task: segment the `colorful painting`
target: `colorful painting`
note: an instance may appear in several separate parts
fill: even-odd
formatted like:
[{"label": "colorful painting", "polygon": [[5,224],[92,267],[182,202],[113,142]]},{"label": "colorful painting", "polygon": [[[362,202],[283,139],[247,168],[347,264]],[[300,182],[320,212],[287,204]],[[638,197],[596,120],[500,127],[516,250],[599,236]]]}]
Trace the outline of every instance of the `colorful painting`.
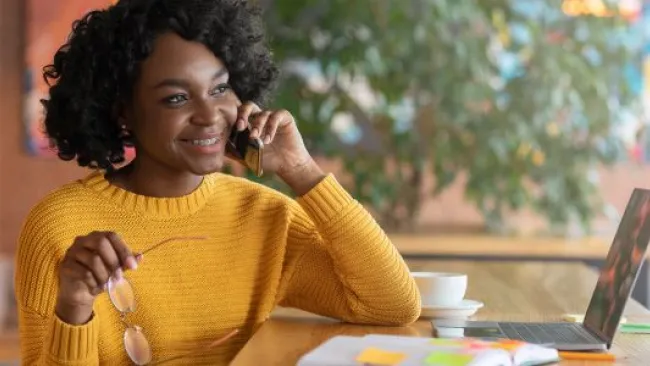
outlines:
[{"label": "colorful painting", "polygon": [[43,111],[40,100],[47,97],[47,86],[42,77],[42,68],[51,63],[55,52],[65,41],[71,30],[73,21],[79,18],[90,10],[107,7],[116,0],[27,0],[26,19],[26,53],[25,57],[26,67],[25,73],[24,120],[26,131],[26,144],[29,152],[35,155],[55,155],[54,151],[49,147],[49,143],[43,132],[42,122],[43,118]]}]

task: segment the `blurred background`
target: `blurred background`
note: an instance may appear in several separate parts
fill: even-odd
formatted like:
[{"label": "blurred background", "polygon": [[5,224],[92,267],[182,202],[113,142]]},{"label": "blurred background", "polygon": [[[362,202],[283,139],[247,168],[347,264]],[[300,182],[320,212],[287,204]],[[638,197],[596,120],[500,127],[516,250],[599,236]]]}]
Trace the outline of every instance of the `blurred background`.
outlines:
[{"label": "blurred background", "polygon": [[[633,187],[648,187],[650,174],[650,1],[638,0],[318,0],[256,0],[263,6],[273,52],[284,73],[273,106],[292,110],[309,147],[371,211],[392,236],[430,238],[460,235],[469,238],[536,238],[536,245],[599,238],[608,244]],[[108,6],[113,0],[0,0],[0,67],[3,85],[0,89],[0,251],[0,319],[9,338],[16,323],[11,284],[13,255],[21,223],[30,208],[50,190],[87,172],[55,158],[41,131],[42,110],[38,101],[47,95],[40,72],[69,32],[72,21],[91,9]],[[261,182],[283,190],[282,184],[271,177]],[[242,174],[235,166],[230,171]]]}]

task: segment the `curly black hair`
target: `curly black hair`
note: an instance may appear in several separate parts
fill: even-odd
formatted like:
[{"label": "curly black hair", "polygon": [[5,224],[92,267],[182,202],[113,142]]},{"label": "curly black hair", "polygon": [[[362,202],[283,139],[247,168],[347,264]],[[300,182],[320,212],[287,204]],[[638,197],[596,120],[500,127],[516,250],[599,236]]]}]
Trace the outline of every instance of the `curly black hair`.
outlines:
[{"label": "curly black hair", "polygon": [[129,137],[124,134],[117,121],[119,104],[129,101],[140,71],[140,64],[151,54],[155,38],[162,33],[173,31],[185,39],[202,43],[223,61],[229,72],[231,87],[241,99],[264,104],[272,90],[278,75],[278,69],[273,63],[270,50],[265,43],[259,8],[252,6],[245,0],[121,0],[116,4],[103,10],[92,11],[74,23],[69,39],[56,53],[52,64],[43,68],[43,77],[50,87],[48,100],[42,100],[45,110],[45,132],[62,160],[76,160],[80,166],[110,170],[125,160],[125,147],[129,145]]}]

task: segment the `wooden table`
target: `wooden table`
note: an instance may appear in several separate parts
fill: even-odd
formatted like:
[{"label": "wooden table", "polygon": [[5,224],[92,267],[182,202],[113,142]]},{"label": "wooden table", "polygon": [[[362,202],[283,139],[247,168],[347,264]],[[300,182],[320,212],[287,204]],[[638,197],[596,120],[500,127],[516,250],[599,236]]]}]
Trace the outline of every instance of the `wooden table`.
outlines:
[{"label": "wooden table", "polygon": [[[508,237],[485,235],[415,235],[393,234],[390,238],[400,253],[407,259],[457,260],[520,261],[563,261],[583,263],[595,268],[602,268],[611,244],[611,239],[605,238],[588,237],[579,239],[569,239],[549,237]],[[650,250],[646,262],[642,268],[632,295],[637,300],[646,307],[650,307],[650,258]]]},{"label": "wooden table", "polygon": [[561,238],[539,237],[508,237],[485,235],[414,235],[394,234],[389,237],[401,254],[407,257],[445,257],[466,258],[475,257],[498,258],[553,259],[599,260],[606,258],[611,242],[601,238],[585,238],[572,240]]},{"label": "wooden table", "polygon": [[[409,264],[412,271],[427,270],[462,272],[469,274],[467,298],[484,301],[485,305],[474,318],[481,320],[558,321],[563,313],[584,313],[597,279],[597,274],[583,264],[564,262],[475,262],[410,260]],[[233,361],[232,366],[267,365],[294,365],[301,356],[334,335],[362,335],[374,333],[416,336],[431,336],[432,330],[429,321],[421,320],[407,327],[377,327],[346,324],[293,309],[279,309],[269,321],[263,325]],[[650,359],[650,335],[617,334],[611,352],[617,356],[617,364],[634,365],[647,365]],[[650,312],[632,299],[625,310],[629,321],[650,322]],[[586,362],[562,362],[562,365],[582,365]],[[598,365],[590,361],[588,365]]]}]

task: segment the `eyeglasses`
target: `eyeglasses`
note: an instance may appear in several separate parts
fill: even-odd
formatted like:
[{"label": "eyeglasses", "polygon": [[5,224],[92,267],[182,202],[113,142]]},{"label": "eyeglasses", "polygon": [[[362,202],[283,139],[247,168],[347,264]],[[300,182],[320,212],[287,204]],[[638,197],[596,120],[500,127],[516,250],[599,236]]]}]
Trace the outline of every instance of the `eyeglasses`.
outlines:
[{"label": "eyeglasses", "polygon": [[[116,279],[111,276],[108,281],[107,286],[107,291],[111,302],[116,309],[120,314],[121,321],[126,327],[123,338],[125,351],[133,363],[137,365],[146,365],[161,364],[190,355],[193,352],[188,352],[179,356],[161,360],[152,363],[152,351],[149,343],[140,326],[129,324],[126,320],[127,314],[135,312],[136,308],[136,303],[134,291],[132,285],[123,277]],[[204,240],[208,238],[204,237],[175,237],[160,242],[140,253],[142,255],[167,243],[175,241],[188,240]],[[229,339],[239,331],[235,329],[223,337],[202,348],[204,350],[216,347]]]}]

